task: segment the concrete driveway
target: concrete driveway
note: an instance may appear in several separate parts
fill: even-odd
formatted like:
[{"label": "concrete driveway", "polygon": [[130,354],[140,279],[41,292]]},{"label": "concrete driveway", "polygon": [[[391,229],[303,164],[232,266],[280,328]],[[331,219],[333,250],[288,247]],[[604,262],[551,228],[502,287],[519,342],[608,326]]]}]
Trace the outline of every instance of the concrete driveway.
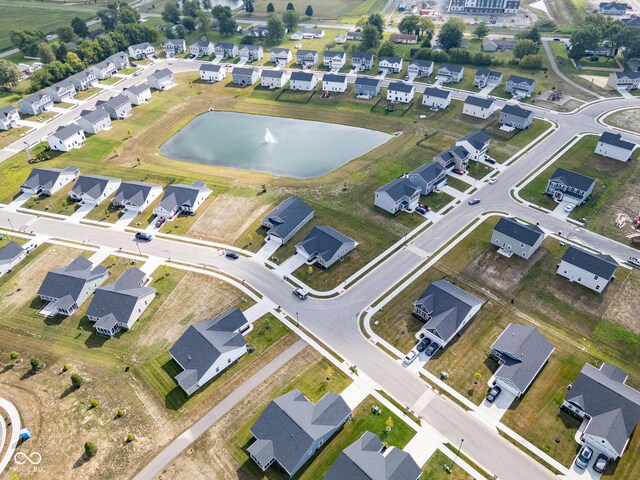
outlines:
[{"label": "concrete driveway", "polygon": [[277,269],[280,274],[284,276],[290,274],[300,267],[305,264],[306,260],[303,256],[299,254],[295,254],[283,262]]},{"label": "concrete driveway", "polygon": [[489,420],[491,424],[498,423],[514,401],[516,396],[504,388],[500,394],[493,403],[488,402],[486,399],[480,404],[475,414],[484,421]]},{"label": "concrete driveway", "polygon": [[569,216],[571,212],[565,212],[564,209],[569,205],[574,205],[574,203],[566,200],[561,201],[551,213],[551,215],[555,217],[563,220],[567,218]]},{"label": "concrete driveway", "polygon": [[256,257],[261,260],[268,260],[277,250],[281,246],[281,242],[271,239],[266,242],[264,246],[257,252]]},{"label": "concrete driveway", "polygon": [[595,471],[592,467],[595,462],[597,457],[601,453],[596,450],[595,449],[593,455],[585,469],[581,469],[577,467],[575,463],[575,458],[568,472],[567,477],[568,479],[583,480],[600,480],[602,474]]}]

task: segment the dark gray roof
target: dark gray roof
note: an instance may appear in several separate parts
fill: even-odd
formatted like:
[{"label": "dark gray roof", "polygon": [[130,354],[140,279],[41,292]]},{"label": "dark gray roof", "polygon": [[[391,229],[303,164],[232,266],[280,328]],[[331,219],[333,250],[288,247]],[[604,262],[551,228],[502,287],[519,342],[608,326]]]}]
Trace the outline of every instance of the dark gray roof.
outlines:
[{"label": "dark gray roof", "polygon": [[519,118],[526,119],[533,115],[532,111],[525,109],[517,105],[507,104],[501,109],[503,113],[514,116]]},{"label": "dark gray roof", "polygon": [[346,57],[346,52],[342,51],[324,51],[323,57],[339,57],[343,59]]},{"label": "dark gray roof", "polygon": [[640,392],[626,385],[622,379],[624,373],[617,368],[604,363],[599,370],[590,364],[585,364],[580,373],[565,396],[565,400],[577,405],[591,417],[588,423],[584,433],[607,439],[620,455],[640,419]]},{"label": "dark gray roof", "polygon": [[172,184],[167,187],[160,203],[159,206],[168,211],[172,211],[175,207],[182,206],[187,206],[191,207],[194,205],[198,195],[203,190],[209,190],[200,182],[193,182],[192,185],[178,184]]},{"label": "dark gray roof", "polygon": [[38,102],[44,98],[45,97],[49,98],[51,101],[51,97],[43,91],[39,91],[22,99],[21,100],[31,104]]},{"label": "dark gray roof", "polygon": [[298,57],[302,57],[310,54],[313,55],[317,55],[318,53],[317,51],[313,50],[300,49],[296,51],[296,56]]},{"label": "dark gray roof", "polygon": [[400,81],[394,81],[396,82],[391,82],[388,86],[388,90],[398,91],[406,93],[411,92],[414,88],[414,86]]},{"label": "dark gray roof", "polygon": [[164,43],[164,45],[171,45],[180,46],[184,44],[185,43],[185,39],[166,39]]},{"label": "dark gray roof", "polygon": [[342,83],[346,83],[347,79],[347,75],[339,75],[337,74],[325,73],[322,78],[323,82],[331,82]]},{"label": "dark gray roof", "polygon": [[291,52],[291,50],[287,48],[282,48],[274,47],[273,49],[272,47],[270,52],[273,54],[275,53],[276,54],[284,53],[286,54]]},{"label": "dark gray roof", "polygon": [[73,193],[79,196],[83,195],[87,195],[94,199],[98,199],[102,195],[110,181],[119,181],[119,179],[104,176],[94,175],[80,175],[71,191]]},{"label": "dark gray roof", "polygon": [[137,268],[130,268],[123,273],[115,282],[97,289],[90,305],[87,311],[87,316],[96,317],[100,318],[94,326],[110,329],[117,323],[127,323],[134,312],[134,309],[139,299],[155,293],[155,289],[141,286],[146,274]]},{"label": "dark gray roof", "polygon": [[491,72],[491,70],[482,68],[478,68],[475,74],[476,78],[478,76],[489,76],[489,75]]},{"label": "dark gray roof", "polygon": [[71,307],[79,298],[87,283],[107,274],[106,268],[100,265],[95,266],[87,259],[81,256],[79,256],[63,267],[48,272],[38,291],[38,295],[54,298],[59,300],[55,303],[62,308]]},{"label": "dark gray roof", "polygon": [[89,78],[96,78],[94,73],[92,72],[88,69],[86,69],[75,74],[71,77],[69,78],[74,78],[81,82]]},{"label": "dark gray roof", "polygon": [[226,50],[231,49],[233,49],[236,45],[232,43],[222,42],[218,43],[217,43],[216,47],[218,47],[222,48]]},{"label": "dark gray roof", "polygon": [[131,182],[122,182],[116,192],[113,199],[121,204],[130,204],[138,207],[142,206],[148,197],[151,189],[159,185],[133,181]]},{"label": "dark gray roof", "polygon": [[107,60],[111,61],[115,63],[115,60],[127,60],[128,62],[128,58],[129,58],[127,53],[123,51],[120,51],[108,57]]},{"label": "dark gray roof", "polygon": [[261,72],[261,77],[266,78],[283,78],[286,72],[283,70],[279,70],[263,69]]},{"label": "dark gray roof", "polygon": [[23,248],[17,243],[13,241],[11,241],[0,249],[0,260],[4,261],[11,260],[15,259],[24,252]]},{"label": "dark gray roof", "polygon": [[200,65],[200,70],[203,71],[219,72],[222,67],[221,65],[205,63]]},{"label": "dark gray roof", "polygon": [[510,323],[492,345],[491,349],[500,353],[502,363],[494,375],[510,380],[517,387],[520,392],[525,392],[545,363],[555,348],[536,328]]},{"label": "dark gray roof", "polygon": [[[631,79],[640,78],[640,71],[635,71],[637,72],[616,72],[612,73],[616,76],[617,79],[623,78],[627,78]],[[640,22],[640,19],[632,19],[639,22]],[[624,22],[624,18],[622,21]]]},{"label": "dark gray roof", "polygon": [[456,72],[457,73],[462,71],[463,70],[463,66],[461,65],[457,65],[445,63],[440,66],[439,70],[444,68],[452,72]]},{"label": "dark gray roof", "polygon": [[[33,189],[41,188],[46,189],[51,189],[58,179],[63,170],[54,168],[48,168],[45,167],[41,168],[33,168],[28,177],[21,186]],[[77,170],[77,167],[68,167],[63,171],[73,170]]]},{"label": "dark gray roof", "polygon": [[610,279],[614,274],[616,269],[619,265],[611,256],[602,254],[594,253],[575,246],[570,246],[563,256],[562,260],[600,277]]},{"label": "dark gray roof", "polygon": [[163,68],[156,71],[150,75],[148,76],[154,78],[158,80],[162,79],[166,77],[172,77],[173,75],[172,71],[171,70],[167,68]]},{"label": "dark gray roof", "polygon": [[196,385],[204,375],[223,353],[246,345],[246,341],[239,330],[249,322],[239,309],[235,308],[214,319],[192,324],[170,349],[170,354],[180,365],[184,370],[175,377],[180,386],[186,391]]},{"label": "dark gray roof", "polygon": [[599,4],[599,8],[610,9],[622,10],[626,10],[627,8],[627,3],[624,3],[612,1],[610,2],[600,2]]},{"label": "dark gray roof", "polygon": [[410,61],[410,66],[415,65],[422,68],[427,68],[433,66],[434,62],[430,60],[414,59]]},{"label": "dark gray roof", "polygon": [[452,160],[456,158],[460,159],[464,159],[469,156],[469,152],[462,146],[456,145],[457,146],[450,147],[444,151],[438,154],[435,158],[439,158],[443,160],[447,164]]},{"label": "dark gray roof", "polygon": [[63,80],[52,85],[51,84],[51,88],[58,89],[66,89],[71,87],[75,88],[73,83],[70,78],[68,78]]},{"label": "dark gray roof", "polygon": [[610,145],[622,148],[629,151],[631,151],[637,146],[633,143],[622,140],[622,137],[620,133],[603,132],[599,139],[599,141]]},{"label": "dark gray roof", "polygon": [[109,117],[108,112],[101,108],[97,108],[91,111],[87,110],[83,110],[80,114],[80,118],[84,119],[93,124],[94,124],[101,120],[105,117]]},{"label": "dark gray roof", "polygon": [[236,75],[251,76],[255,73],[257,72],[254,68],[246,67],[234,67],[232,71],[232,75]]},{"label": "dark gray roof", "polygon": [[441,279],[430,283],[419,299],[415,303],[429,312],[431,317],[427,322],[424,328],[433,333],[443,340],[446,341],[452,337],[460,327],[462,323],[471,310],[473,308],[482,304],[481,300],[445,280]]},{"label": "dark gray roof", "polygon": [[131,45],[130,48],[137,49],[146,49],[151,45],[147,42],[143,42],[143,43]]},{"label": "dark gray roof", "polygon": [[205,48],[209,46],[212,42],[208,39],[206,38],[202,38],[192,43],[191,45],[197,45],[198,47]]},{"label": "dark gray roof", "polygon": [[6,117],[10,114],[18,110],[17,109],[17,108],[11,105],[7,105],[3,107],[0,107],[0,115],[4,117]]},{"label": "dark gray roof", "polygon": [[509,82],[510,81],[516,83],[525,83],[530,86],[536,83],[536,80],[530,78],[524,77],[517,75],[511,75],[507,81]]},{"label": "dark gray roof", "polygon": [[367,430],[361,437],[342,451],[325,476],[323,480],[417,480],[421,474],[421,469],[409,454],[395,447],[389,447],[383,455],[381,451],[384,445],[376,435]]},{"label": "dark gray roof", "polygon": [[82,128],[75,124],[71,124],[66,126],[60,127],[51,135],[54,135],[61,140],[65,140],[72,137],[78,133],[83,132]]},{"label": "dark gray roof", "polygon": [[292,80],[308,82],[312,81],[315,76],[313,73],[298,71],[293,71],[290,78]]},{"label": "dark gray roof", "polygon": [[484,108],[488,108],[492,106],[494,104],[494,100],[488,98],[484,98],[470,95],[465,98],[465,103],[476,106]]},{"label": "dark gray roof", "polygon": [[328,262],[342,246],[347,243],[355,242],[355,241],[331,227],[327,226],[315,226],[309,233],[304,240],[297,245],[304,249],[310,256],[319,256]]},{"label": "dark gray roof", "polygon": [[460,138],[459,141],[466,141],[470,144],[475,148],[479,150],[483,148],[491,139],[489,135],[483,131],[479,130],[474,132],[471,132]]},{"label": "dark gray roof", "polygon": [[285,238],[303,222],[310,215],[315,211],[298,196],[290,196],[282,202],[266,215],[263,220],[275,225],[269,231],[269,235],[274,235],[280,238]]},{"label": "dark gray roof", "polygon": [[426,87],[423,94],[425,96],[430,96],[438,98],[442,98],[445,99],[451,96],[451,91],[441,89],[433,87]]},{"label": "dark gray roof", "polygon": [[536,225],[518,222],[514,217],[502,217],[497,223],[494,228],[494,230],[529,246],[533,246],[539,239],[545,235],[543,230]]},{"label": "dark gray roof", "polygon": [[431,182],[435,180],[445,169],[438,161],[433,161],[422,165],[411,172],[412,174],[416,174],[423,178],[427,182]]},{"label": "dark gray roof", "polygon": [[140,95],[140,94],[150,90],[150,88],[148,84],[144,83],[141,83],[127,88],[124,90],[130,92],[135,95]]},{"label": "dark gray roof", "polygon": [[107,101],[100,101],[96,102],[96,106],[108,105],[114,109],[119,107],[125,104],[130,104],[129,98],[125,95],[121,93],[108,99]]},{"label": "dark gray roof", "polygon": [[592,178],[573,171],[562,168],[557,168],[549,180],[560,180],[564,184],[578,189],[586,192],[596,181]]},{"label": "dark gray roof", "polygon": [[405,177],[401,177],[394,180],[379,188],[376,192],[385,192],[395,201],[399,200],[406,196],[412,197],[416,192],[416,191],[420,191],[420,188],[415,186]]},{"label": "dark gray roof", "polygon": [[374,55],[371,53],[354,53],[352,56],[352,60],[359,60],[363,58],[369,61],[374,59]]},{"label": "dark gray roof", "polygon": [[245,49],[251,51],[257,51],[261,49],[262,47],[261,45],[247,44],[242,44],[239,46],[239,50],[241,50]]},{"label": "dark gray roof", "polygon": [[380,62],[385,61],[389,63],[398,63],[402,62],[402,58],[398,56],[384,56],[380,58]]},{"label": "dark gray roof", "polygon": [[314,405],[299,390],[295,389],[283,395],[272,400],[250,429],[256,441],[248,448],[248,452],[263,464],[274,458],[283,467],[290,473],[305,459],[307,451],[314,441],[326,435],[335,429],[350,415],[351,411],[342,397],[332,392],[328,393]]},{"label": "dark gray roof", "polygon": [[355,85],[359,85],[372,86],[376,87],[380,85],[381,81],[380,79],[365,77],[358,76],[355,81]]}]

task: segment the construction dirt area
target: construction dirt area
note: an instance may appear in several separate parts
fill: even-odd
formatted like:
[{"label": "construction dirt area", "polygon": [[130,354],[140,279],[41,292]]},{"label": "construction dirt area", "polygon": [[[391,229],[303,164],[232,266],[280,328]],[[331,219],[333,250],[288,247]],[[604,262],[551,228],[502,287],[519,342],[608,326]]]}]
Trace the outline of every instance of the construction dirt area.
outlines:
[{"label": "construction dirt area", "polygon": [[640,133],[640,108],[633,108],[613,113],[605,118],[605,123],[620,128],[629,130]]}]

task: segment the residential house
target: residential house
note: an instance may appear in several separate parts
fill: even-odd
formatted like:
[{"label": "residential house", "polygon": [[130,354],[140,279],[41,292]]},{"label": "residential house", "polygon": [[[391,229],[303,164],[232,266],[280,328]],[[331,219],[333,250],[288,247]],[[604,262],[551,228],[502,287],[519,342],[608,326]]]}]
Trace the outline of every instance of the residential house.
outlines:
[{"label": "residential house", "polygon": [[414,59],[410,61],[407,74],[411,77],[417,78],[424,77],[428,77],[432,75],[434,66],[434,62],[430,60]]},{"label": "residential house", "polygon": [[592,178],[573,171],[567,170],[563,168],[557,168],[549,180],[546,189],[544,193],[552,197],[555,201],[559,203],[565,200],[577,206],[581,205],[587,201],[592,193],[595,186],[596,180]]},{"label": "residential house", "polygon": [[128,47],[129,56],[136,60],[140,60],[145,59],[154,55],[155,55],[155,50],[153,46],[146,42],[143,43],[132,45]]},{"label": "residential house", "polygon": [[81,148],[83,145],[86,138],[85,134],[82,128],[74,123],[69,125],[59,127],[55,132],[48,136],[47,141],[51,150],[67,152],[75,148]]},{"label": "residential house", "polygon": [[607,82],[610,87],[616,90],[632,90],[640,88],[640,70],[635,72],[616,72],[610,74]]},{"label": "residential house", "polygon": [[439,68],[437,73],[436,80],[442,83],[456,83],[461,81],[463,77],[464,71],[464,67],[460,65],[442,64]]},{"label": "residential house", "polygon": [[296,63],[302,67],[311,68],[317,64],[319,59],[318,51],[301,49],[296,51]]},{"label": "residential house", "polygon": [[314,210],[300,198],[296,196],[290,196],[268,213],[262,220],[262,227],[268,230],[266,241],[274,241],[284,245],[314,217]]},{"label": "residential house", "polygon": [[305,27],[298,31],[293,33],[289,38],[293,40],[308,39],[318,39],[324,37],[325,32],[321,29],[317,29]]},{"label": "residential house", "polygon": [[286,65],[290,63],[293,58],[291,50],[287,48],[274,47],[270,51],[270,62],[281,65]]},{"label": "residential house", "polygon": [[352,53],[352,67],[359,71],[364,71],[372,69],[374,65],[374,55],[370,53]]},{"label": "residential house", "polygon": [[620,20],[623,23],[630,28],[640,28],[640,18],[636,17],[632,17],[628,18],[624,18]]},{"label": "residential house", "polygon": [[20,119],[20,116],[17,108],[10,105],[8,105],[0,108],[0,130],[7,130],[17,126]]},{"label": "residential house", "polygon": [[416,336],[420,338],[429,338],[431,342],[436,342],[440,348],[445,348],[448,344],[472,319],[483,305],[483,301],[444,279],[441,279],[430,283],[420,297],[414,304],[413,314],[422,321],[426,322]]},{"label": "residential house", "polygon": [[357,76],[355,83],[355,94],[357,97],[361,97],[369,99],[374,97],[380,94],[381,88],[381,80],[372,78]]},{"label": "residential house", "polygon": [[609,255],[595,253],[575,246],[569,246],[568,250],[564,254],[557,268],[557,274],[592,290],[601,294],[611,280],[615,279],[614,275],[619,264]]},{"label": "residential house", "polygon": [[291,73],[290,79],[290,83],[289,88],[292,90],[310,91],[314,90],[317,84],[318,80],[317,76],[312,73],[299,71],[295,71]]},{"label": "residential house", "polygon": [[254,84],[258,79],[260,75],[260,71],[258,69],[249,67],[234,67],[232,71],[232,81],[234,85],[245,86],[249,86]]},{"label": "residential house", "polygon": [[18,107],[21,113],[28,116],[38,115],[53,106],[53,100],[51,96],[41,91],[23,98],[18,101]]},{"label": "residential house", "polygon": [[325,51],[323,55],[323,65],[331,69],[338,69],[342,68],[346,63],[346,52],[342,51]]},{"label": "residential house", "polygon": [[477,86],[479,88],[491,87],[495,87],[499,86],[502,82],[503,76],[502,72],[485,69],[478,69],[474,77],[474,86]]},{"label": "residential house", "polygon": [[48,272],[38,291],[38,295],[41,300],[49,303],[38,313],[44,316],[51,317],[58,314],[68,316],[74,313],[84,302],[108,277],[108,270],[102,265],[94,265],[86,258],[79,256],[65,266]]},{"label": "residential house", "polygon": [[455,169],[465,171],[467,170],[470,153],[462,146],[456,145],[445,150],[434,157],[434,160],[444,167],[449,172]]},{"label": "residential house", "polygon": [[627,11],[627,3],[624,3],[612,1],[610,2],[600,2],[598,8],[598,13],[605,15],[625,15]]},{"label": "residential house", "polygon": [[184,54],[187,50],[186,43],[185,39],[167,39],[163,44],[163,48],[165,52],[165,56],[168,58],[171,58],[179,54]]},{"label": "residential house", "polygon": [[535,327],[527,326],[510,323],[492,345],[489,356],[498,361],[499,366],[494,375],[494,381],[497,386],[519,398],[524,394],[544,367],[555,348]]},{"label": "residential house", "polygon": [[199,72],[201,80],[212,82],[218,82],[224,80],[226,77],[226,69],[223,65],[205,63],[200,66]]},{"label": "residential house", "polygon": [[410,454],[393,446],[385,446],[378,436],[366,430],[360,438],[346,448],[340,453],[327,472],[323,480],[419,480],[422,476],[422,471]]},{"label": "residential house", "polygon": [[390,213],[395,214],[400,211],[413,211],[418,205],[421,191],[419,187],[415,186],[407,177],[400,177],[390,182],[376,190],[374,196],[374,205],[383,209]]},{"label": "residential house", "polygon": [[[252,32],[254,37],[260,38],[264,38],[267,37],[268,33],[268,27],[265,25],[260,25],[254,28]],[[286,29],[285,32],[286,34]]]},{"label": "residential house", "polygon": [[128,96],[122,93],[121,93],[105,101],[103,100],[96,102],[96,106],[104,109],[110,116],[114,120],[127,118],[132,108],[132,106]]},{"label": "residential house", "polygon": [[276,463],[292,478],[312,456],[351,418],[352,411],[342,397],[332,392],[327,393],[315,405],[298,390],[294,389],[271,401],[249,430],[255,440],[247,449],[249,455],[262,471],[266,471],[272,464]]},{"label": "residential house", "polygon": [[196,56],[198,58],[204,56],[209,56],[215,54],[215,47],[214,43],[209,40],[205,36],[190,45],[189,49],[191,54]]},{"label": "residential house", "polygon": [[46,196],[50,196],[77,178],[79,174],[79,168],[71,166],[63,169],[41,167],[33,168],[24,183],[20,185],[22,193],[28,193],[32,195]]},{"label": "residential house", "polygon": [[296,253],[302,256],[308,264],[316,264],[322,268],[326,269],[332,266],[336,262],[342,259],[357,246],[357,242],[334,229],[328,226],[316,226],[310,232],[303,241],[296,245]]},{"label": "residential house", "polygon": [[545,237],[545,232],[536,225],[519,222],[516,218],[510,217],[501,217],[495,226],[492,232],[491,243],[499,247],[499,252],[508,257],[514,254],[524,259],[530,258],[537,250],[541,245]]},{"label": "residential house", "polygon": [[170,349],[169,353],[183,370],[174,377],[178,384],[189,397],[194,393],[240,358],[247,353],[247,342],[241,333],[248,329],[249,323],[246,317],[237,307],[214,319],[192,324]]},{"label": "residential house", "polygon": [[388,41],[398,44],[416,44],[418,40],[418,36],[414,34],[404,34],[401,33],[397,34],[391,34]]},{"label": "residential house", "polygon": [[533,111],[525,109],[517,105],[506,104],[502,109],[500,113],[499,120],[499,125],[506,125],[521,130],[528,128],[532,124],[534,117]]},{"label": "residential house", "polygon": [[114,63],[108,60],[105,60],[90,67],[89,68],[99,80],[104,80],[112,77],[113,74],[117,72],[116,67]]},{"label": "residential house", "polygon": [[465,100],[462,113],[471,116],[478,118],[485,119],[492,115],[495,111],[496,107],[495,102],[493,99],[469,95]]},{"label": "residential house", "polygon": [[263,48],[261,45],[240,45],[239,50],[238,50],[241,61],[248,62],[253,62],[262,59],[264,55]]},{"label": "residential house", "polygon": [[350,31],[346,33],[346,40],[353,41],[361,41],[363,37],[363,35],[361,31]]},{"label": "residential house", "polygon": [[224,59],[232,59],[238,56],[238,46],[234,44],[222,42],[215,45],[215,56]]},{"label": "residential house", "polygon": [[536,84],[536,80],[516,75],[511,75],[506,82],[506,86],[505,90],[513,95],[514,98],[521,99],[531,96],[534,92]]},{"label": "residential house", "polygon": [[19,244],[14,241],[10,241],[0,249],[0,276],[1,276],[11,271],[27,254],[26,250],[22,248]]},{"label": "residential house", "polygon": [[603,132],[599,139],[594,153],[624,162],[630,161],[633,150],[637,147],[634,143],[623,141],[620,133]]},{"label": "residential house", "polygon": [[447,185],[447,170],[440,162],[432,161],[417,168],[407,175],[407,178],[411,184],[419,188],[422,195],[429,195],[433,192]]},{"label": "residential house", "polygon": [[398,73],[402,71],[403,65],[403,61],[402,57],[396,56],[382,56],[379,61],[379,69],[385,70],[389,73]]},{"label": "residential house", "polygon": [[157,216],[169,219],[180,213],[194,215],[199,206],[208,198],[212,191],[206,187],[204,182],[198,181],[194,181],[192,185],[176,184],[172,184],[167,187],[160,203],[154,209],[153,213]]},{"label": "residential house", "polygon": [[122,208],[126,212],[132,212],[141,213],[162,194],[162,187],[159,185],[132,181],[130,182],[122,182],[119,186],[112,201],[112,205],[117,208]]},{"label": "residential house", "polygon": [[79,118],[76,120],[77,124],[81,127],[85,134],[96,134],[105,129],[111,126],[111,118],[108,112],[102,108],[97,108],[91,111],[87,110],[83,110],[80,114]]},{"label": "residential house", "polygon": [[130,68],[129,56],[123,51],[110,55],[106,60],[113,63],[118,71],[119,70]]},{"label": "residential house", "polygon": [[344,93],[347,88],[347,76],[338,74],[325,73],[322,78],[322,90],[326,92],[335,92]]},{"label": "residential house", "polygon": [[401,81],[394,81],[389,84],[387,88],[387,100],[389,101],[403,103],[410,103],[414,99],[415,93],[415,87],[411,84],[405,83]]},{"label": "residential house", "polygon": [[143,83],[125,88],[122,93],[127,96],[132,104],[137,106],[146,103],[150,101],[152,96],[149,84]]},{"label": "residential house", "polygon": [[517,14],[520,7],[520,0],[485,0],[480,2],[476,0],[449,0],[447,11],[450,13],[457,13],[473,15],[490,15]]},{"label": "residential house", "polygon": [[82,91],[87,90],[94,87],[98,83],[98,79],[90,69],[86,69],[73,75],[68,79],[74,84],[76,91]]},{"label": "residential house", "polygon": [[437,88],[433,87],[426,87],[423,93],[422,102],[423,105],[430,107],[433,109],[443,109],[448,107],[451,103],[452,95],[451,91]]},{"label": "residential house", "polygon": [[470,133],[462,137],[456,142],[456,146],[462,146],[469,154],[469,158],[476,161],[483,160],[489,147],[491,139],[484,131],[478,130]]},{"label": "residential house", "polygon": [[517,42],[514,40],[507,40],[487,39],[483,40],[482,50],[485,52],[510,51],[514,49]]},{"label": "residential house", "polygon": [[169,68],[165,68],[156,71],[147,77],[147,81],[150,87],[157,90],[167,90],[175,85],[173,73]]},{"label": "residential house", "polygon": [[50,96],[55,103],[61,103],[66,101],[76,96],[76,89],[74,83],[70,79],[66,79],[52,85],[43,91]]},{"label": "residential house", "polygon": [[624,452],[640,420],[640,391],[626,384],[628,376],[625,372],[612,364],[602,363],[599,369],[586,363],[580,373],[568,389],[561,408],[584,421],[578,431],[580,435],[580,443],[591,447],[596,452],[602,452],[612,461],[617,460]]},{"label": "residential house", "polygon": [[279,70],[263,69],[260,75],[261,81],[261,85],[268,88],[282,88],[287,82],[289,78],[287,70]]},{"label": "residential house", "polygon": [[98,334],[112,337],[122,329],[130,330],[156,296],[156,288],[145,287],[146,274],[138,268],[129,268],[114,282],[97,289],[86,313],[88,319],[94,323],[94,328]]},{"label": "residential house", "polygon": [[80,175],[73,187],[69,195],[72,200],[84,204],[97,205],[114,193],[122,181],[117,178],[95,175]]}]

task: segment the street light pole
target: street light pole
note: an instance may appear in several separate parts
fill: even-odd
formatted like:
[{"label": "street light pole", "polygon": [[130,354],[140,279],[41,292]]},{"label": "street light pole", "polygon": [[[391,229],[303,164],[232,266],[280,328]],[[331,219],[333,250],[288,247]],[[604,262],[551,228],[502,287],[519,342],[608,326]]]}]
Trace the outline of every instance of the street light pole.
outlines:
[{"label": "street light pole", "polygon": [[450,466],[448,467],[450,472],[459,455],[464,439],[462,438],[459,446]]},{"label": "street light pole", "polygon": [[297,311],[296,313],[296,325],[298,328],[299,324],[299,315]]},{"label": "street light pole", "polygon": [[7,218],[9,224],[11,228],[11,230],[14,230],[15,232],[15,228],[14,228],[10,219],[9,217],[8,220]]}]

